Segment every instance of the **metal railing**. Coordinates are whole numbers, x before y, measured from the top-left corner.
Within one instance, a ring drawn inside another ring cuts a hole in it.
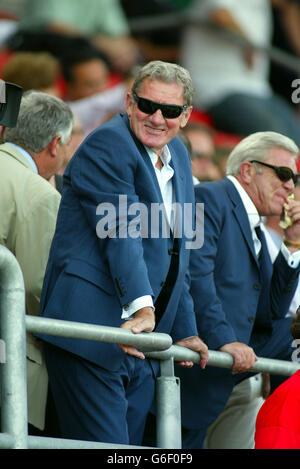
[[[39,449],[43,448],[60,449],[68,449],[139,448],[135,446],[131,446],[54,438],[39,437],[29,436],[27,432],[27,394],[26,371],[26,331],[108,342],[133,345],[146,352],[147,357],[160,360],[161,375],[157,380],[156,404],[157,410],[157,448],[181,448],[180,384],[179,380],[174,374],[174,361],[192,360],[195,364],[200,362],[199,354],[183,347],[172,345],[172,338],[166,334],[156,333],[148,333],[134,334],[130,331],[123,329],[29,316],[25,315],[25,292],[22,272],[16,259],[10,251],[4,247],[0,245],[0,326],[1,338],[5,344],[5,361],[0,365],[1,371],[1,387],[2,387],[0,448],[25,449]],[[288,376],[292,374],[300,368],[298,363],[263,358],[259,358],[252,370],[256,372],[268,372]],[[232,368],[233,358],[228,353],[210,351],[209,365],[227,368]]]

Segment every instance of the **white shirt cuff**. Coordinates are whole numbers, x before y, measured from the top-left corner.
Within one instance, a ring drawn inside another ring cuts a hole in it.
[[[121,318],[123,319],[127,319],[131,317],[135,312],[144,307],[152,307],[154,310],[153,299],[152,301],[152,296],[148,295],[145,295],[134,300],[127,305],[123,307],[122,311],[122,315]]]
[[[283,242],[281,245],[281,251],[288,264],[291,268],[297,268],[299,264],[300,260],[300,250],[296,251],[293,253],[292,254]]]

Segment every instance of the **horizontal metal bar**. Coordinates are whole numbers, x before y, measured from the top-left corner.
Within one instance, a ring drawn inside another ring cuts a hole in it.
[[[142,446],[126,445],[107,443],[65,439],[45,437],[28,436],[28,449],[131,449],[155,449],[151,447]],[[10,449],[14,447],[15,441],[14,436],[4,433],[0,433],[0,449]]]
[[[184,347],[173,345],[171,337],[166,334],[158,333],[147,333],[133,334],[130,330],[105,326],[101,326],[54,319],[26,316],[26,328],[29,332],[76,338],[131,345],[137,347],[145,352],[147,357],[159,360],[168,360],[173,357],[175,361],[192,361],[196,364],[200,364],[200,355],[196,352]],[[249,371],[258,372],[267,372],[280,375],[289,376],[300,368],[300,363],[259,357],[253,368]],[[233,357],[228,353],[210,350],[209,353],[209,360],[207,365],[225,368],[231,368],[233,364]]]
[[[46,437],[28,436],[28,448],[31,449],[128,449],[153,449],[155,448],[143,446],[125,445],[108,443],[104,443],[87,441],[66,439],[52,438]],[[1,442],[1,435],[0,440]]]
[[[255,372],[267,372],[278,375],[289,376],[296,372],[300,367],[300,363],[289,361],[265,358],[259,357],[253,368],[248,371]],[[146,357],[161,360],[167,360],[174,356],[174,362],[179,361],[192,361],[196,364],[200,364],[200,355],[196,352],[184,347],[173,345],[167,350],[159,352],[154,352],[146,353]],[[230,354],[223,352],[209,350],[209,360],[207,364],[209,366],[214,366],[224,368],[231,368],[233,364],[233,358]]]
[[[132,345],[143,351],[162,350],[168,349],[172,344],[172,340],[169,335],[161,333],[144,333],[134,334],[131,330],[126,329],[68,321],[31,316],[26,316],[26,330],[34,333],[47,334],[51,335],[76,338],[92,340],[113,343]]]
[[[15,443],[15,439],[12,435],[5,433],[0,433],[0,449],[10,449],[14,447]]]

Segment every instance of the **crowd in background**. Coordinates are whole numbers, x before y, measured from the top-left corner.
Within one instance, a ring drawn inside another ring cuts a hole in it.
[[[274,131],[292,138],[299,147],[300,141],[300,117],[298,104],[292,101],[292,82],[297,76],[296,72],[271,60],[262,50],[274,45],[289,53],[296,59],[300,57],[300,44],[297,33],[300,27],[300,1],[292,0],[149,0],[143,2],[134,0],[0,0],[0,79],[22,86],[24,93],[34,90],[59,98],[73,111],[74,118],[73,127],[58,166],[45,175],[38,171],[58,192],[62,191],[62,177],[70,160],[87,135],[117,113],[126,111],[126,93],[131,87],[137,70],[152,59],[182,64],[191,74],[196,89],[191,118],[179,135],[189,151],[194,184],[205,181],[218,181],[225,177],[227,160],[231,151],[242,138],[257,131]],[[243,428],[238,427],[231,438],[225,413],[216,427],[212,426],[207,435],[206,444],[207,448],[238,447],[254,447],[254,430],[246,431],[247,421],[242,421],[242,415],[255,416],[264,400],[262,386],[266,377],[259,375],[244,383],[249,387],[243,390],[245,401],[237,400],[236,407]],[[191,21],[144,29],[130,26],[155,15],[185,15],[201,20],[199,24]],[[265,220],[271,256],[275,259],[283,233],[276,216]],[[300,303],[297,289],[289,314],[294,316]],[[33,420],[35,434],[44,430],[44,422]],[[49,196],[55,206],[59,203],[51,190]],[[48,434],[57,435],[56,421]],[[244,428],[245,438],[241,436]],[[295,198],[300,200],[296,191]]]
[[[270,60],[269,56],[250,46],[267,47],[274,45],[297,57],[300,50],[296,33],[300,16],[298,2],[276,0],[253,3],[195,1],[191,0],[150,0],[144,3],[124,0],[109,2],[104,1],[74,2],[51,2],[51,7],[43,1],[16,0],[12,2],[3,0],[0,4],[1,33],[0,42],[0,75],[2,79],[19,84],[24,90],[35,89],[48,92],[69,101],[78,119],[77,133],[81,129],[84,136],[116,112],[124,110],[124,94],[131,81],[136,67],[153,59],[158,59],[180,63],[190,71],[196,90],[193,113],[189,122],[199,123],[199,132],[203,137],[203,141],[193,154],[194,166],[214,165],[209,177],[203,173],[196,178],[204,179],[222,176],[224,165],[224,157],[242,136],[261,129],[280,131],[292,137],[297,142],[298,107],[291,99],[292,92],[291,83],[297,72]],[[154,22],[143,29],[137,27],[139,19],[150,19],[156,15],[178,15],[190,12],[190,17],[199,18],[201,26],[192,22],[180,23],[175,16],[174,25],[157,27]],[[250,42],[243,45],[235,42],[233,37],[224,38],[219,30],[225,30]],[[214,145],[214,152],[208,151],[204,142],[204,132]]]

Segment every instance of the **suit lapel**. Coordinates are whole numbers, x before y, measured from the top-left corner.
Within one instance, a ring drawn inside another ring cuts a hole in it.
[[[175,232],[179,233],[178,242],[178,246],[180,250],[182,242],[182,238],[184,231],[184,206],[185,196],[184,198],[185,190],[185,180],[182,169],[181,170],[179,157],[171,142],[170,141],[169,147],[171,154],[171,159],[170,166],[174,169],[173,182],[173,186],[174,196],[173,198],[176,204],[181,207],[181,214],[177,215],[175,211],[175,217],[174,224]],[[180,226],[177,225],[180,224]]]
[[[179,203],[183,203],[183,195],[185,192],[185,179],[180,168],[178,160],[178,156],[173,148],[171,150],[170,148],[172,158],[170,164],[170,166],[174,169],[173,182],[173,186],[175,194],[175,201]]]
[[[223,184],[226,191],[231,201],[233,207],[232,210],[234,216],[239,226],[243,236],[254,259],[257,265],[259,265],[257,257],[255,252],[253,240],[249,221],[248,216],[241,199],[233,183],[229,179],[225,178],[219,183]]]
[[[151,175],[158,197],[160,203],[163,203],[163,201],[160,189],[153,165],[151,160],[144,145],[140,142],[130,128],[130,124],[129,119],[127,114],[123,114],[125,115],[121,115],[123,122],[127,128],[135,144],[138,149],[145,164],[147,168],[147,169]]]

